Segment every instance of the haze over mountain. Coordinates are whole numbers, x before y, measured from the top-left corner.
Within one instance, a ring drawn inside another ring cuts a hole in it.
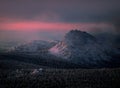
[[[72,30],[65,34],[63,41],[49,41],[39,40],[35,40],[29,43],[23,44],[15,47],[11,50],[9,50],[9,52],[14,53],[22,53],[24,55],[29,55],[33,57],[35,57],[36,54],[38,58],[39,57],[42,57],[42,60],[44,60],[44,58],[47,58],[47,60],[53,60],[50,58],[54,58],[57,61],[64,61],[68,63],[73,63],[79,65],[81,67],[93,68],[102,67],[112,67],[119,66],[120,61],[119,57],[120,51],[116,48],[108,45],[107,46],[105,42],[101,43],[101,40],[98,39],[94,36],[86,32],[78,30]]]
[[[120,0],[0,0],[0,88],[120,88]],[[73,29],[79,29],[77,30],[71,30]]]
[[[99,66],[107,64],[105,63],[111,61],[112,57],[111,58],[111,54],[115,54],[116,52],[116,50],[112,47],[105,45],[101,44],[95,37],[85,32],[84,32],[77,30],[72,30],[66,34],[63,40],[63,41],[60,42],[53,47],[49,50],[50,53],[56,56],[61,57],[75,63],[84,65],[85,66]],[[116,58],[115,58],[113,59],[118,59]]]
[[[45,52],[50,48],[55,45],[58,41],[51,41],[37,40],[33,40],[33,41],[23,44],[20,45],[12,48],[8,51],[10,52],[14,51],[13,52],[21,53],[25,53],[38,54],[41,52]]]

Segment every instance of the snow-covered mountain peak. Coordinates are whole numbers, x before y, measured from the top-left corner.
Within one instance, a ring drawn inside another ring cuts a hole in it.
[[[63,41],[69,45],[80,46],[90,43],[95,43],[96,42],[96,38],[93,36],[85,32],[84,32],[77,30],[72,30],[65,35],[65,39]]]
[[[101,63],[104,64],[101,62],[105,61],[108,61],[110,58],[111,57],[107,56],[105,52],[107,52],[107,51],[103,46],[98,43],[96,38],[90,34],[88,33],[76,30],[72,30],[66,34],[63,41],[60,42],[50,49],[49,50],[50,53],[56,56],[64,58],[76,63],[83,64],[87,65],[86,66],[91,64],[94,65],[100,65],[97,63]]]

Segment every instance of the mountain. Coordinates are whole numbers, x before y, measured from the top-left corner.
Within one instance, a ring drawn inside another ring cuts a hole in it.
[[[49,50],[50,54],[55,55],[55,56],[63,58],[67,60],[78,64],[86,67],[95,67],[108,66],[112,58],[111,54],[115,54],[114,49],[111,48],[111,47],[104,45],[103,45],[100,43],[99,42],[95,37],[88,33],[77,30],[72,30],[66,34],[63,40],[63,41],[60,42],[50,49]],[[114,59],[116,59],[115,57]]]
[[[9,52],[13,52],[11,51],[18,53],[30,53],[35,54],[43,52],[47,52],[46,51],[57,43],[57,41],[47,41],[39,40],[35,40],[33,41],[32,41],[28,43],[23,44],[15,47],[9,50]]]
[[[101,43],[97,38],[90,34],[89,33],[77,30],[71,30],[70,32],[66,33],[63,40],[61,41],[51,41],[35,40],[31,42],[17,46],[9,50],[9,55],[5,55],[5,60],[7,57],[7,60],[10,59],[24,62],[37,64],[37,65],[50,67],[65,68],[65,67],[70,68],[70,67],[75,68],[81,67],[82,68],[89,68],[108,67],[119,67],[120,65],[120,51],[108,45],[105,44],[107,43]],[[3,59],[3,56],[2,57]]]
[[[23,44],[25,42],[23,41],[16,41],[8,40],[6,41],[0,40],[0,53],[5,52],[6,52],[13,47],[19,44]]]
[[[1,61],[0,66],[2,66],[4,68],[9,68],[10,64],[13,67],[20,68],[24,67],[23,68],[27,67],[28,64],[30,66],[27,68],[31,68],[36,66],[47,68],[79,68],[79,65],[68,61],[61,58],[55,56],[48,53],[48,50],[56,44],[59,42],[57,41],[46,41],[38,40],[34,40],[34,41],[24,44],[17,46],[5,53],[0,53],[0,63]],[[7,66],[5,65],[8,64]],[[11,63],[8,63],[9,62]]]

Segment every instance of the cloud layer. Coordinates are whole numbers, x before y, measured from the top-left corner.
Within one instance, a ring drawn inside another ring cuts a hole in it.
[[[4,30],[25,31],[41,32],[45,31],[52,33],[49,35],[56,35],[53,37],[58,37],[57,34],[59,35],[59,31],[63,31],[60,33],[63,33],[69,30],[74,29],[79,29],[85,31],[99,31],[109,32],[120,33],[120,0],[42,0],[17,0],[0,0],[0,30]],[[2,32],[1,34],[7,36],[4,31],[4,34]]]

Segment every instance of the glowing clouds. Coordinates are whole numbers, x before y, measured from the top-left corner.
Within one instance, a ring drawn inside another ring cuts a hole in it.
[[[14,30],[37,30],[35,29],[39,30],[40,28],[40,30],[49,29],[55,30],[56,29],[62,29],[60,30],[64,29],[62,30],[67,29],[71,29],[72,25],[67,23],[55,23],[41,22],[15,22],[7,23],[9,22],[5,23],[1,23],[0,25],[0,29]]]
[[[100,23],[102,24],[90,23],[66,23],[62,22],[64,23],[60,22],[47,22],[33,21],[18,21],[20,22],[16,21],[18,22],[1,22],[0,25],[0,29],[9,30],[25,30],[23,31],[28,30],[65,30],[78,29],[86,31],[91,30],[93,29],[91,28],[97,28],[97,27],[102,29],[102,27],[105,28],[105,27],[110,28],[111,26],[110,24]]]

